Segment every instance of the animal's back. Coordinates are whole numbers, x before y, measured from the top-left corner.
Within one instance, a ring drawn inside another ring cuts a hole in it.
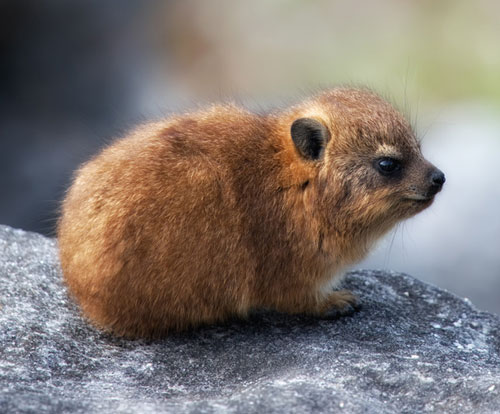
[[[115,143],[80,169],[63,205],[63,213],[58,232],[61,249],[61,259],[67,284],[85,312],[100,325],[121,333],[140,335],[160,334],[159,327],[171,330],[183,329],[186,325],[218,320],[240,308],[243,313],[247,310],[243,303],[250,293],[250,275],[245,275],[245,268],[251,273],[252,259],[242,244],[242,216],[245,212],[235,188],[241,176],[246,176],[239,158],[255,154],[255,144],[251,140],[262,140],[254,119],[247,113],[223,106],[203,115],[182,117],[140,128],[130,136]],[[259,183],[259,177],[253,177],[254,184]],[[253,151],[245,152],[252,145]]]

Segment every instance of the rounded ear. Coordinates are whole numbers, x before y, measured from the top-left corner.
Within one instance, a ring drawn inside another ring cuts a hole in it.
[[[302,156],[310,160],[317,160],[322,158],[329,136],[327,128],[320,122],[311,118],[299,118],[294,121],[291,126],[291,136],[295,145]]]

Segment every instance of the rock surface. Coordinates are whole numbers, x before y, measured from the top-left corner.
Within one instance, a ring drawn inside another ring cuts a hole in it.
[[[55,241],[35,234],[0,226],[0,412],[67,413],[87,413],[234,412],[257,413],[307,412],[384,413],[422,412],[477,413],[500,412],[500,317],[474,309],[470,303],[406,275],[373,271],[359,271],[348,274],[344,284],[361,298],[362,309],[352,316],[333,320],[322,320],[264,312],[253,315],[247,320],[211,327],[153,342],[121,340],[99,332],[84,321],[62,285]]]

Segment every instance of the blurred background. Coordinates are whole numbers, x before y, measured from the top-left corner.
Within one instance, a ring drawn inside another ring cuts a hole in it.
[[[216,100],[234,99],[252,108],[282,105],[318,88],[342,84],[367,85],[392,101],[414,124],[427,157],[445,172],[448,181],[432,208],[401,225],[384,239],[366,261],[356,267],[384,268],[403,271],[468,298],[480,309],[500,312],[500,3],[496,0],[375,0],[362,2],[323,0],[284,0],[268,1],[200,0],[166,1],[138,0],[2,0],[0,4],[0,223],[53,236],[58,205],[76,167],[133,125]]]

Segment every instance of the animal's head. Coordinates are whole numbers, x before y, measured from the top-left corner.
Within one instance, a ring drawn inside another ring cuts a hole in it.
[[[419,143],[407,121],[390,104],[371,92],[357,89],[338,89],[322,94],[307,102],[298,118],[293,121],[290,129],[291,137],[304,162],[317,163],[318,207],[324,210],[328,225],[341,236],[372,242],[399,221],[412,216],[429,206],[445,182],[445,175],[423,157]]]

